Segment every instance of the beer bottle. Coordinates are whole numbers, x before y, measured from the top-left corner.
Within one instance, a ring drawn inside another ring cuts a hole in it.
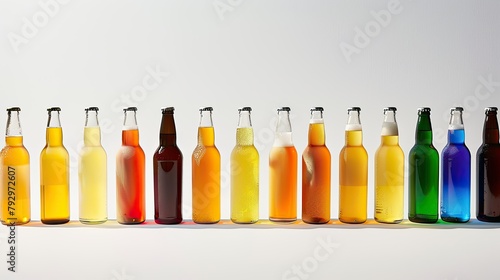
[[[439,179],[439,155],[432,143],[432,130],[430,116],[430,108],[424,107],[418,109],[418,118],[415,137],[415,144],[410,151],[409,156],[409,220],[413,222],[424,223],[433,223],[437,221],[438,217],[438,201]]]
[[[122,224],[137,224],[145,222],[145,155],[143,150],[139,144],[139,133],[136,117],[137,107],[129,107],[124,109],[124,120],[122,132],[122,145],[119,149],[116,158],[116,188],[117,210],[117,221]]]
[[[40,156],[41,208],[41,222],[45,224],[61,224],[69,222],[70,218],[69,173],[69,155],[63,144],[63,134],[60,122],[60,113],[61,109],[57,107],[48,108],[48,124],[46,130],[46,145],[43,149]]]
[[[251,107],[244,107],[239,109],[239,119],[236,134],[236,145],[233,149],[231,155],[231,220],[235,223],[254,223],[258,221],[259,217],[259,154],[257,150],[254,146],[254,137],[251,119]]]
[[[344,223],[364,223],[367,218],[368,160],[368,154],[362,143],[362,128],[360,120],[360,107],[353,107],[348,109],[348,118],[345,130],[345,145],[341,150],[339,156],[339,220]]]
[[[160,133],[159,146],[156,151],[153,158],[154,186],[155,212],[155,222],[159,224],[178,224],[182,222],[182,192],[183,158],[182,154],[176,143],[176,130],[174,118],[174,107],[162,108],[162,117],[160,129]]]
[[[0,220],[3,225],[20,225],[28,223],[31,217],[30,212],[30,156],[23,144],[23,139],[19,116],[20,108],[15,107],[7,109],[8,118],[5,141],[6,145],[0,153],[0,172],[1,176],[0,183]]]
[[[296,220],[297,212],[297,153],[292,140],[292,130],[289,116],[290,112],[290,107],[283,107],[278,109],[278,118],[274,142],[270,153],[269,162],[269,195],[270,199],[269,214],[269,220],[276,222],[291,222]]]
[[[90,107],[85,109],[86,117],[84,132],[84,146],[80,149],[79,164],[79,219],[81,223],[88,224],[98,224],[106,222],[107,218],[107,156],[105,151],[101,144],[101,133],[98,120],[98,113],[99,109],[96,107]]]
[[[463,107],[456,107],[451,109],[451,114],[448,131],[448,142],[442,152],[442,180],[441,203],[441,219],[447,222],[467,222],[470,218],[470,199],[471,177],[471,157],[470,152],[465,143],[465,137],[464,126],[462,117]]]
[[[403,151],[399,145],[398,127],[395,116],[397,108],[393,107],[388,107],[384,109],[384,119],[381,134],[381,143],[375,154],[375,212],[374,217],[377,222],[384,223],[398,223],[403,220],[404,210],[404,155]]]
[[[331,155],[329,150],[325,144],[325,132],[323,114],[323,107],[315,107],[310,109],[311,115],[309,124],[308,139],[308,145],[305,149],[302,155],[302,220],[307,223],[321,224],[329,222],[330,218],[330,203],[331,181]]]
[[[221,167],[220,154],[215,145],[215,133],[212,120],[213,107],[204,107],[199,109],[200,113],[200,121],[198,129],[198,143],[192,154],[192,218],[195,223],[208,224],[220,222],[220,169]]]
[[[477,157],[476,161],[477,167],[477,219],[486,222],[500,222],[500,155],[499,132],[497,117],[498,108],[494,107],[487,107],[484,114],[486,114],[483,129],[483,142],[477,152]]]

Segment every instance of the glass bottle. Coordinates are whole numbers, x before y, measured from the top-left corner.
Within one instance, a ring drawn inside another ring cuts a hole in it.
[[[494,107],[489,107],[485,109],[485,119],[483,129],[483,142],[477,152],[476,162],[477,166],[476,170],[477,174],[477,207],[476,212],[478,220],[486,222],[500,222],[500,155],[499,132],[497,117],[498,108]]]
[[[181,152],[176,143],[176,128],[174,118],[174,107],[162,108],[162,118],[160,130],[159,146],[156,151],[153,158],[154,186],[155,210],[155,222],[159,224],[177,224],[181,223],[183,219],[182,214],[182,193],[183,157]]]
[[[330,221],[330,207],[331,203],[330,199],[331,185],[331,155],[329,150],[325,144],[325,131],[322,107],[315,107],[310,109],[311,114],[310,118],[308,134],[308,145],[305,149],[302,155],[302,220],[307,223],[322,224]]]
[[[20,108],[15,107],[7,109],[8,116],[5,141],[6,145],[0,153],[0,172],[1,176],[0,183],[0,220],[3,225],[20,225],[28,223],[31,219],[30,210],[30,156],[23,144],[23,138],[19,116]]]
[[[438,217],[438,209],[439,173],[439,155],[432,143],[432,130],[430,116],[431,109],[427,107],[423,107],[418,109],[418,118],[415,137],[415,144],[412,148],[409,154],[409,220],[413,222],[424,223],[433,223],[437,221]]]
[[[274,142],[270,153],[269,162],[269,186],[270,194],[269,219],[274,222],[291,222],[296,220],[297,212],[297,153],[292,140],[292,130],[289,116],[290,112],[290,107],[283,107],[278,109],[278,118]]]
[[[199,109],[200,113],[200,123],[198,129],[198,143],[192,154],[192,217],[195,223],[209,224],[219,222],[220,218],[220,169],[221,167],[220,154],[215,145],[215,133],[212,120],[213,107],[204,107]]]
[[[69,155],[63,144],[63,134],[60,122],[60,113],[61,109],[58,107],[47,108],[48,114],[48,122],[46,130],[46,145],[43,149],[40,155],[41,209],[41,222],[45,224],[61,224],[69,222],[70,218],[69,171]]]
[[[239,118],[236,134],[236,145],[233,149],[231,155],[231,220],[235,223],[254,223],[258,221],[259,217],[259,154],[254,145],[254,135],[251,120],[251,113],[252,109],[249,107],[238,108]]]
[[[404,154],[399,144],[398,127],[396,120],[396,107],[384,108],[384,119],[381,134],[381,143],[375,154],[375,212],[374,217],[377,222],[384,223],[398,223],[403,220],[404,212]]]
[[[364,223],[367,218],[368,163],[368,154],[362,143],[362,128],[360,120],[360,107],[353,107],[348,109],[348,118],[345,130],[345,145],[341,150],[339,156],[339,220],[344,223]]]
[[[116,188],[117,210],[117,221],[122,224],[137,224],[145,222],[145,155],[143,150],[139,144],[139,131],[136,119],[137,107],[129,107],[124,109],[124,120],[122,132],[122,145],[119,149],[116,158]]]
[[[451,109],[451,114],[448,131],[448,142],[442,152],[442,175],[441,208],[441,219],[447,222],[467,222],[470,218],[470,199],[471,177],[471,157],[470,152],[465,143],[465,137],[464,126],[462,117],[463,107],[456,107]]]
[[[107,156],[105,151],[101,144],[101,132],[98,120],[98,113],[99,109],[96,107],[90,107],[85,109],[86,119],[84,130],[84,146],[80,149],[79,162],[79,219],[81,223],[88,224],[99,224],[107,221]]]

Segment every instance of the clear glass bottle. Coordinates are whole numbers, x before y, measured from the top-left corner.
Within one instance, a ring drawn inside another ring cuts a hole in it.
[[[0,153],[0,172],[1,176],[0,183],[0,220],[3,225],[21,225],[30,222],[31,217],[30,204],[30,156],[23,144],[23,139],[19,115],[21,109],[17,107],[7,109],[8,116],[5,141],[6,145]]]
[[[124,109],[124,122],[122,132],[122,145],[119,149],[116,158],[116,181],[117,217],[117,221],[122,224],[137,224],[145,222],[145,154],[139,143],[139,131],[136,118],[137,107],[129,107]]]
[[[384,108],[384,119],[381,134],[381,143],[375,154],[375,212],[374,217],[377,222],[384,223],[400,223],[404,217],[404,153],[399,144],[399,139],[398,126],[396,120],[396,107]]]
[[[233,149],[231,155],[231,220],[235,223],[254,223],[258,221],[259,217],[259,154],[254,145],[254,136],[251,119],[251,107],[238,108],[239,118],[236,134],[236,145]]]
[[[107,155],[101,144],[101,132],[98,119],[98,113],[99,109],[96,107],[90,107],[85,109],[86,117],[84,132],[84,146],[80,149],[79,160],[79,219],[81,223],[88,224],[99,224],[107,221]]]
[[[289,116],[291,111],[289,107],[283,107],[278,109],[278,119],[273,146],[270,153],[269,162],[269,184],[270,196],[269,217],[271,221],[278,222],[291,222],[296,220],[297,212],[297,153],[292,140],[292,130]]]
[[[45,224],[61,224],[69,222],[70,218],[70,193],[69,168],[69,155],[63,144],[63,133],[60,121],[60,113],[61,109],[58,107],[47,108],[48,114],[48,122],[46,130],[46,145],[43,149],[40,155],[41,209],[41,222]]]
[[[220,154],[215,145],[215,133],[212,118],[213,107],[204,107],[199,109],[200,113],[200,123],[198,129],[198,143],[192,155],[192,201],[193,221],[196,223],[208,224],[220,222],[220,169],[221,167]]]
[[[360,113],[361,109],[357,107],[348,108],[348,118],[345,130],[345,145],[342,149],[339,155],[339,221],[346,223],[364,223],[367,218],[368,163],[368,155],[362,143],[362,128],[360,118]]]

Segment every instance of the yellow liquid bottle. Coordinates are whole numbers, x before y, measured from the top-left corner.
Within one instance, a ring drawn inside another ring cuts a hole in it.
[[[259,154],[253,143],[254,139],[253,129],[251,125],[250,113],[251,107],[244,107],[239,110],[239,122],[236,134],[236,145],[231,154],[231,220],[235,223],[254,223],[258,221],[259,215]]]
[[[97,117],[98,111],[98,107],[91,107],[86,109],[86,122],[84,130],[84,145],[80,152],[79,163],[79,221],[85,224],[97,224],[104,223],[107,219],[107,156],[105,151],[101,145],[101,133]]]
[[[23,140],[19,118],[19,114],[20,108],[15,107],[7,109],[8,114],[8,118],[6,134],[6,145],[0,153],[0,172],[1,176],[0,183],[0,220],[3,225],[20,225],[28,223],[31,219],[30,210],[30,159],[29,154],[23,144]]]
[[[383,109],[385,117],[382,129],[381,138],[381,144],[376,152],[375,159],[375,212],[374,217],[377,222],[386,223],[398,223],[403,220],[404,210],[404,154],[399,144],[398,129],[395,117],[396,108],[391,107]]]
[[[40,191],[41,199],[41,221],[45,224],[61,224],[69,222],[70,218],[69,178],[69,155],[62,142],[63,138],[62,129],[60,125],[59,115],[60,109],[59,107],[48,108],[49,115],[48,126],[46,130],[46,145],[40,155],[40,181],[41,187]]]
[[[205,107],[200,109],[201,118],[198,130],[198,144],[192,155],[192,218],[195,223],[200,223],[207,224],[220,222],[220,154],[218,150],[215,146],[215,134],[211,116],[212,112],[212,107]]]
[[[348,108],[348,120],[345,133],[345,145],[342,149],[339,156],[339,221],[346,223],[362,223],[366,221],[367,217],[368,161],[368,155],[362,144],[362,129],[359,116],[360,111],[359,107]]]

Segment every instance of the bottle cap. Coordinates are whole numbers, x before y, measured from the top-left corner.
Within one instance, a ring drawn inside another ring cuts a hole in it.
[[[123,109],[124,112],[129,111],[135,111],[133,112],[137,111],[137,107],[128,107]]]
[[[252,108],[250,107],[242,107],[238,109],[239,112],[244,111],[246,111],[251,112],[252,110]]]
[[[99,108],[97,107],[89,107],[85,109],[86,112],[91,111],[95,111],[95,112],[99,111]]]
[[[309,110],[312,111],[318,111],[323,112],[324,110],[324,108],[322,107],[313,107]]]
[[[361,111],[361,108],[359,107],[350,107],[349,109],[348,107],[348,112],[353,111],[357,111],[357,112]]]
[[[450,112],[459,111],[459,112],[463,112],[464,110],[464,108],[462,107],[454,107],[450,109]]]
[[[496,107],[489,107],[485,108],[485,113],[492,112],[497,112],[498,110],[498,108]]]
[[[283,111],[290,112],[291,110],[291,108],[289,107],[282,107],[280,108],[277,109],[278,113],[279,111]]]
[[[52,108],[48,108],[47,111],[50,112],[57,111],[57,112],[61,111],[60,107],[50,107]]]
[[[395,107],[386,107],[386,109],[385,107],[383,111],[385,112],[388,111],[395,111],[393,112],[397,111],[397,108]]]
[[[21,111],[20,107],[13,107],[9,108],[5,111],[9,112],[16,111],[17,112]]]
[[[202,107],[198,109],[200,110],[198,111],[208,111],[212,112],[213,111],[213,107]]]
[[[163,107],[165,108],[161,108],[161,110],[163,114],[168,113],[173,113],[175,109],[174,107]]]
[[[418,108],[418,113],[430,113],[431,111],[432,110],[428,107],[420,107],[422,108]]]

